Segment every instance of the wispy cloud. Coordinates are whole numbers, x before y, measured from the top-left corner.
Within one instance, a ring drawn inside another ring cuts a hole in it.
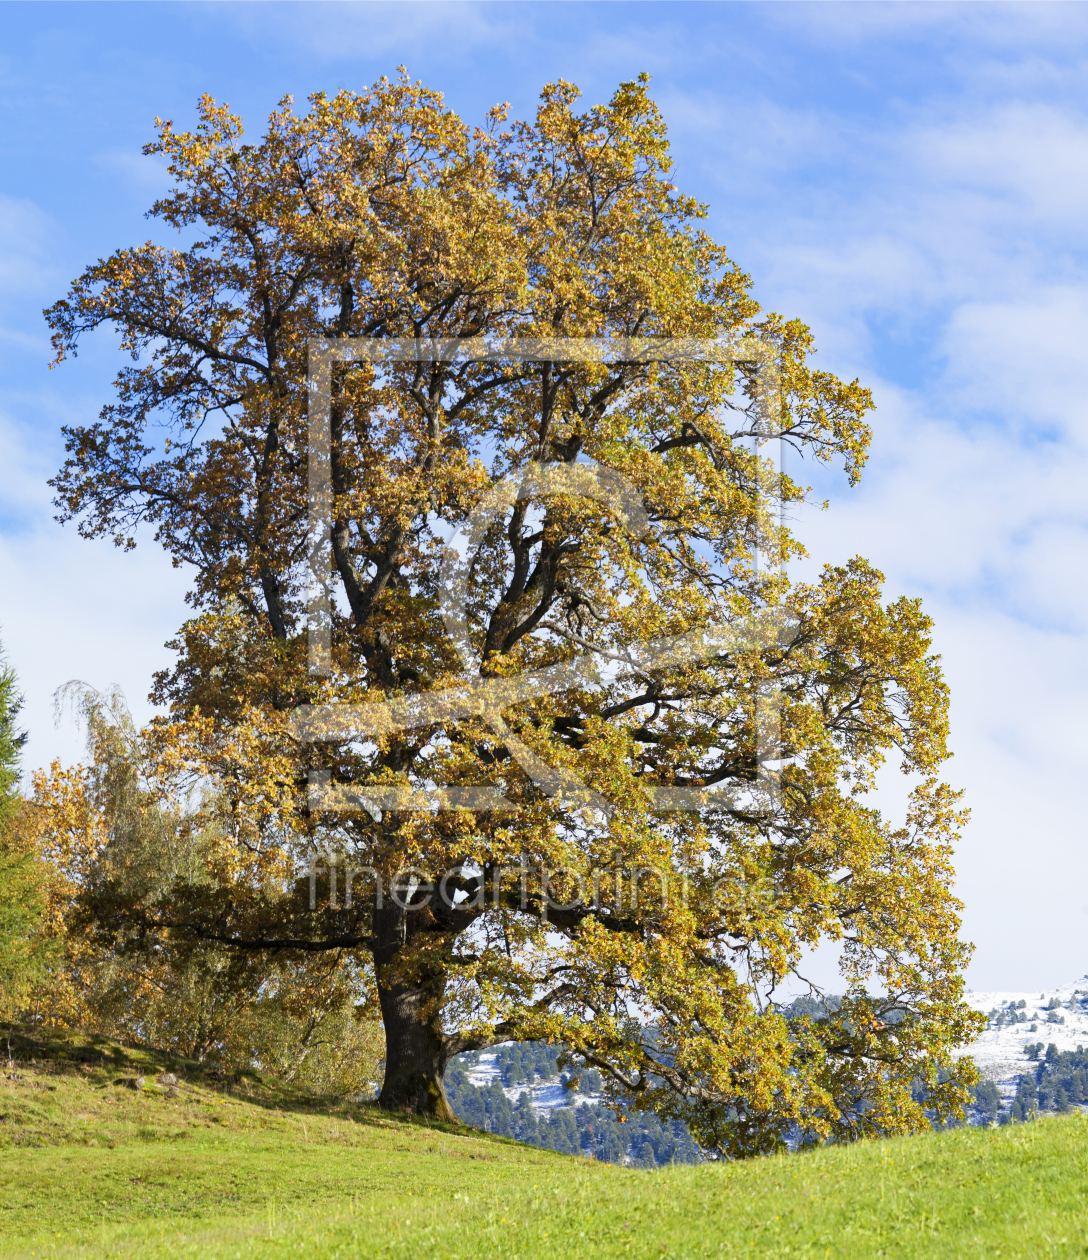
[[[49,259],[48,246],[50,234],[55,227],[38,206],[28,199],[0,194],[0,297],[8,299],[39,289],[44,278],[52,273],[53,269]]]
[[[106,148],[95,155],[95,162],[113,175],[121,177],[137,193],[150,197],[156,197],[165,194],[172,184],[167,163],[158,157],[120,148]]]
[[[458,3],[432,3],[422,0],[412,3],[325,3],[318,1],[304,5],[215,5],[216,21],[263,42],[270,37],[303,48],[321,60],[393,58],[411,68],[413,62],[430,61],[434,50],[441,48],[447,56],[493,47],[518,38],[530,14],[519,15],[517,6]]]

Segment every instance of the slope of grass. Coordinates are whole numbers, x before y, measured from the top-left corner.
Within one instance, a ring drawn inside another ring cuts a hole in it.
[[[185,1062],[72,1035],[11,1039],[18,1066],[13,1078],[2,1070],[7,1048],[0,1032],[0,1254],[12,1260],[25,1257],[342,1257],[582,1257],[1067,1256],[1088,1254],[1088,1119],[1076,1116],[992,1130],[972,1129],[730,1164],[638,1172],[555,1154],[468,1130],[391,1119],[373,1110],[312,1098],[252,1074],[218,1082]],[[180,1077],[176,1096],[154,1087],[154,1076],[165,1069]],[[126,1084],[142,1072],[147,1088],[139,1092]]]

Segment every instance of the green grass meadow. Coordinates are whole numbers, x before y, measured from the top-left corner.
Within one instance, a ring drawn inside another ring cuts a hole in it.
[[[19,1062],[15,1073],[0,1072],[0,1254],[6,1260],[27,1257],[433,1257],[823,1257],[1030,1257],[1088,1255],[1088,1118],[1077,1115],[996,1129],[970,1129],[735,1163],[642,1172],[555,1154],[469,1130],[392,1119],[372,1109],[312,1098],[252,1074],[218,1082],[191,1064],[93,1039],[68,1036],[11,1040]],[[163,1069],[176,1072],[181,1084],[173,1097],[153,1083]],[[146,1078],[143,1092],[130,1087],[139,1072]]]

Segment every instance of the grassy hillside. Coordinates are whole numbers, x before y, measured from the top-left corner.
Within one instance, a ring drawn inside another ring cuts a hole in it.
[[[526,1147],[498,1137],[389,1119],[373,1110],[318,1100],[252,1075],[217,1082],[194,1065],[82,1037],[11,1038],[17,1071],[5,1071],[6,1043],[0,1031],[0,1253],[8,1260],[20,1257],[335,1257],[581,1257],[1067,1256],[1088,1254],[1088,1120],[1078,1115],[992,1130],[974,1129],[727,1165],[633,1171]],[[155,1085],[162,1070],[178,1075],[176,1093]],[[142,1073],[145,1089],[131,1087]]]

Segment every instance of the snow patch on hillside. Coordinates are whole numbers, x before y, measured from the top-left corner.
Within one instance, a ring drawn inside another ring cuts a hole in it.
[[[1044,1048],[1053,1042],[1059,1051],[1072,1051],[1088,1045],[1088,975],[1077,981],[1042,991],[967,991],[964,1000],[968,1005],[988,1016],[995,1011],[1004,1014],[1006,1022],[1001,1026],[992,1018],[988,1028],[977,1040],[959,1053],[974,1058],[984,1078],[1006,1086],[1022,1073],[1033,1071],[1025,1052],[1026,1047],[1042,1043]],[[1065,1023],[1049,1021],[1050,1003],[1056,999],[1061,1004],[1053,1010],[1054,1016]],[[1009,1020],[1010,1007],[1025,1018],[1014,1023]],[[1022,1009],[1017,1006],[1022,1000],[1025,1004]]]
[[[482,1053],[477,1063],[465,1069],[465,1073],[471,1083],[479,1088],[487,1088],[493,1080],[497,1081],[509,1100],[515,1104],[523,1093],[528,1093],[533,1111],[546,1112],[561,1107],[589,1101],[598,1101],[574,1090],[568,1090],[557,1080],[545,1082],[537,1081],[531,1085],[524,1082],[505,1087],[501,1081],[498,1050]]]

